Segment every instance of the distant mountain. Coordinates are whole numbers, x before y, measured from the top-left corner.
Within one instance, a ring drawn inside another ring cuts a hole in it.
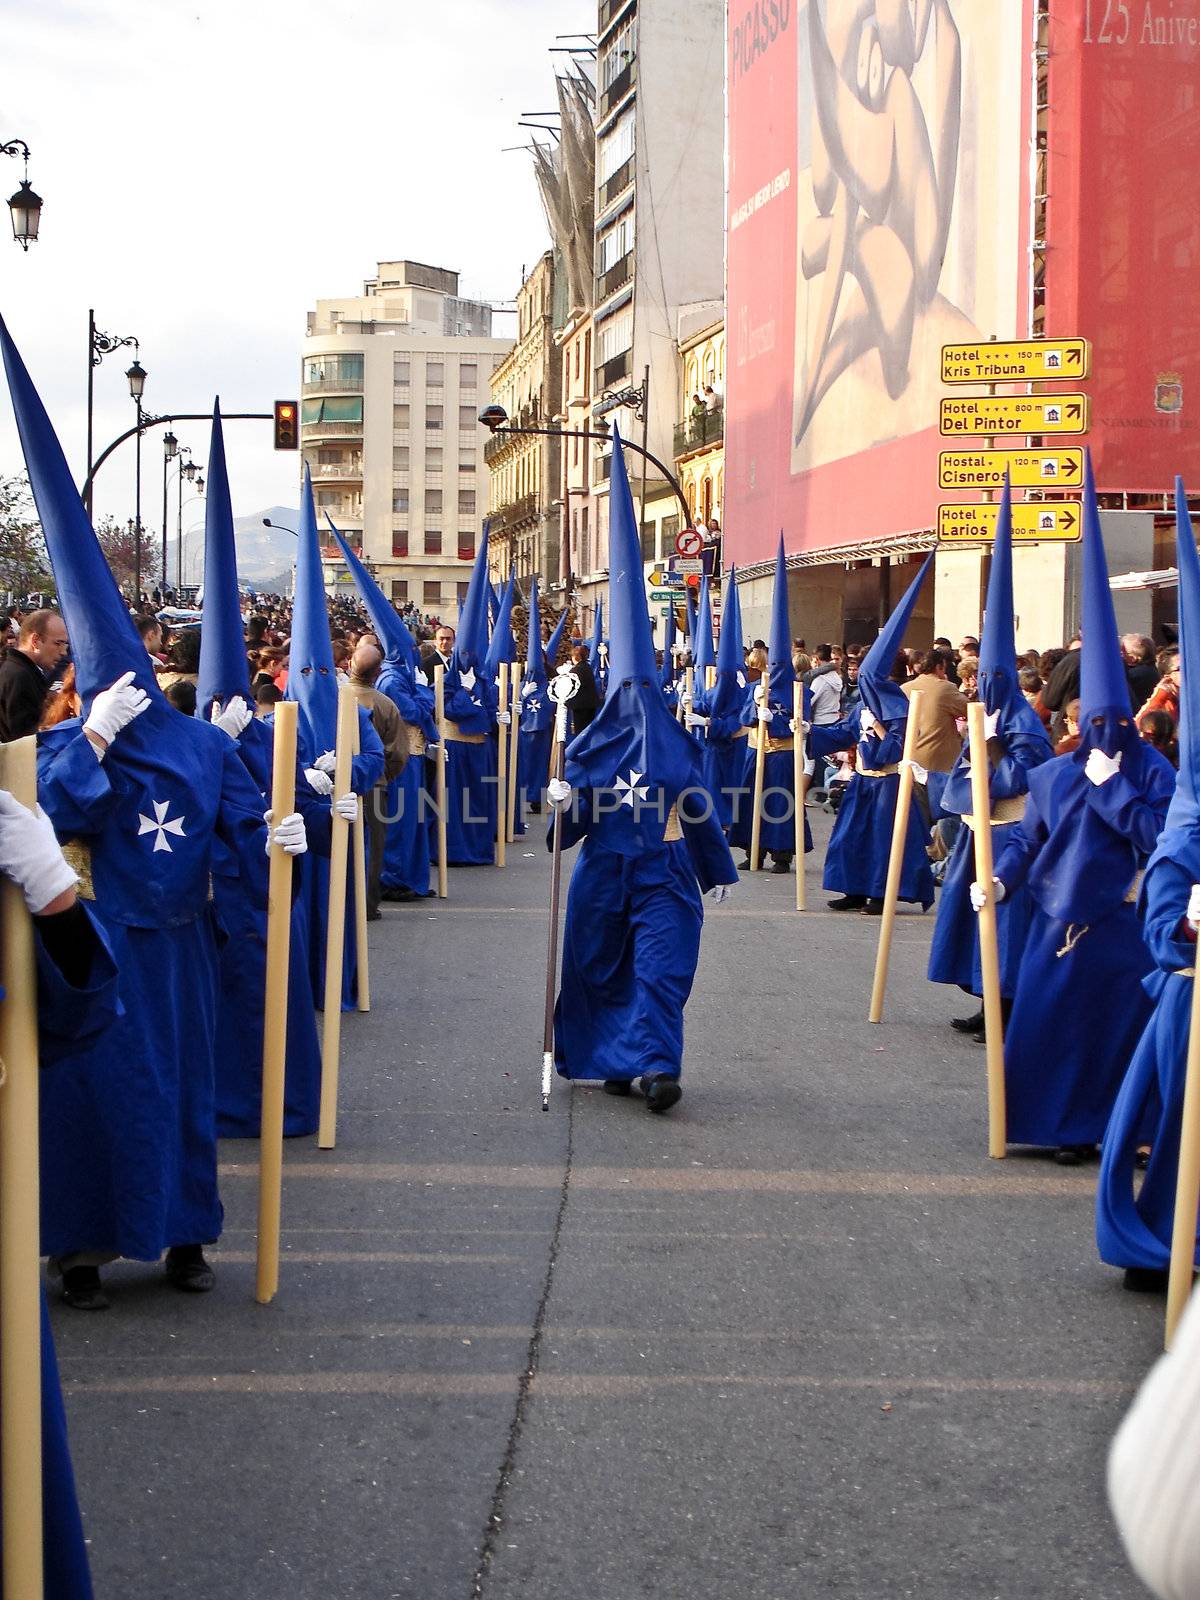
[[[286,574],[288,587],[295,558],[296,540],[286,529],[297,528],[300,514],[298,508],[272,506],[262,511],[235,518],[235,527],[238,573],[242,581],[255,583],[269,590],[281,589],[281,575]],[[264,527],[264,517],[282,527]]]

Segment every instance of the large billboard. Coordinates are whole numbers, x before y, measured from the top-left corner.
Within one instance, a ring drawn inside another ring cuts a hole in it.
[[[943,343],[1027,332],[1029,293],[1028,187],[1031,72],[1030,7],[1019,0],[733,0],[729,10],[729,193],[725,527],[725,558],[743,565],[769,557],[782,527],[789,551],[803,551],[930,528],[936,517],[940,348]]]
[[[1046,331],[1085,335],[1093,344],[1091,445],[1100,489],[1163,493],[1182,472],[1191,488],[1200,489],[1200,6],[1175,0],[1055,0],[1050,9],[1049,96],[1045,154],[1047,200]]]

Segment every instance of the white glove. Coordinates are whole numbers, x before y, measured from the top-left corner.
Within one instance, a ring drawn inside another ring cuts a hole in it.
[[[414,680],[420,686],[425,687],[429,687],[429,679],[425,671],[419,667],[414,670]]]
[[[356,822],[358,815],[358,796],[352,792],[334,799],[332,809],[342,819],[350,823]]]
[[[77,882],[76,874],[66,862],[49,819],[40,809],[30,810],[15,799],[9,792],[0,790],[0,872],[17,884],[31,913],[37,914]]]
[[[497,725],[509,725],[511,722],[511,713],[506,710],[498,710],[496,715]]]
[[[239,695],[233,695],[222,710],[218,701],[213,702],[210,714],[210,721],[235,741],[253,719],[253,713],[244,698]]]
[[[1100,786],[1114,777],[1120,768],[1123,752],[1119,751],[1111,758],[1096,747],[1089,751],[1085,766],[1085,774],[1094,785]]]
[[[98,693],[94,698],[91,710],[84,724],[84,731],[92,733],[107,745],[132,721],[149,707],[150,699],[146,691],[134,685],[134,672],[130,669],[109,688]]]
[[[333,782],[327,773],[314,766],[306,769],[304,775],[313,791],[323,797],[327,797],[333,793]]]
[[[272,845],[277,844],[290,856],[297,856],[306,852],[308,848],[306,830],[303,818],[299,812],[284,815],[276,825],[273,821],[274,814],[272,810],[266,810],[263,819],[267,826],[266,853],[270,854]]]
[[[708,728],[710,719],[707,717],[689,710],[685,713],[685,722],[688,727],[693,728]]]
[[[1193,933],[1200,932],[1200,883],[1192,886],[1186,913],[1186,922]]]
[[[525,699],[533,695],[537,692],[538,686],[535,682],[531,681],[524,684],[521,689],[520,694],[521,699]]]
[[[757,719],[760,724],[770,724],[773,720],[774,715],[769,705],[761,705],[757,707]]]
[[[984,730],[985,740],[989,741],[997,737],[997,733],[1000,716],[1000,709],[985,714],[984,721]]]
[[[860,726],[860,737],[865,738],[875,734],[879,725],[873,713],[865,705],[860,708],[859,716]]]
[[[572,786],[564,780],[557,778],[551,778],[547,787],[547,796],[552,806],[558,810],[564,810],[569,806],[572,796]]]
[[[686,708],[693,704],[693,697],[685,690],[679,694],[679,703]]]
[[[470,668],[466,671],[461,673],[459,679],[461,686],[469,692],[475,687],[476,681],[476,674],[473,668]]]
[[[969,897],[973,909],[978,913],[987,902],[988,898],[987,891],[977,882],[973,882],[969,890]],[[997,905],[1006,898],[1005,885],[997,878],[993,878],[992,898]]]
[[[714,904],[719,905],[724,903],[731,899],[736,885],[730,884],[717,884],[707,891],[707,896]]]
[[[928,777],[929,775],[927,769],[914,760],[909,760],[906,764],[912,769],[914,781],[923,785],[927,784]]]
[[[328,750],[317,758],[314,765],[317,770],[332,777],[336,769],[336,753]]]

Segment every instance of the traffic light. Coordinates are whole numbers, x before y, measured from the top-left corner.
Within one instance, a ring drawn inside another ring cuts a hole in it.
[[[274,402],[274,449],[279,450],[296,450],[299,446],[298,423],[299,411],[297,402],[289,400]]]

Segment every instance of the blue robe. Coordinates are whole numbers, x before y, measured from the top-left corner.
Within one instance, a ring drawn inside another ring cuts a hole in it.
[[[763,815],[760,827],[760,852],[792,855],[795,851],[795,814],[797,805],[803,806],[803,796],[796,797],[791,707],[784,709],[772,702],[773,718],[767,726],[769,739],[785,741],[787,748],[767,752],[764,762],[763,793]],[[742,773],[731,785],[730,843],[751,850],[757,749],[758,707],[750,688],[741,707],[740,721],[751,730],[745,740],[733,740],[735,753],[721,764],[731,770],[741,750]],[[813,851],[813,842],[808,820],[804,815],[804,852]],[[804,688],[803,714],[810,712],[809,690]],[[718,739],[726,726],[726,719],[716,718]]]
[[[301,881],[300,898],[305,919],[305,939],[309,955],[309,977],[313,1005],[320,1010],[324,1005],[329,885],[329,858],[310,852],[301,857]],[[359,725],[359,754],[353,757],[351,769],[351,792],[364,797],[382,780],[384,765],[383,747],[366,708],[361,705],[358,709]],[[356,1002],[356,928],[353,891],[353,850],[347,852],[347,884],[342,985],[342,1010],[354,1010]],[[310,767],[323,752],[310,747],[305,735],[305,724],[301,718],[299,733],[301,766]],[[338,796],[332,795],[325,800],[329,804]]]
[[[1101,1258],[1115,1267],[1166,1270],[1170,1262],[1193,985],[1194,978],[1180,974],[1195,971],[1198,944],[1183,924],[1191,890],[1200,869],[1200,859],[1186,867],[1168,856],[1152,861],[1142,887],[1144,936],[1155,965],[1143,982],[1153,1009],[1122,1082],[1103,1141],[1097,1198],[1096,1235]],[[1149,1142],[1151,1151],[1139,1188],[1135,1160],[1138,1145]]]
[[[497,828],[497,746],[490,736],[495,724],[495,708],[490,702],[483,674],[477,674],[474,692],[462,687],[454,670],[445,677],[445,714],[449,725],[446,752],[446,813],[447,860],[450,865],[491,865],[494,860]],[[431,857],[437,859],[437,816],[431,807],[429,822]]]
[[[882,900],[885,892],[899,786],[898,771],[877,778],[868,775],[899,763],[902,757],[906,718],[887,719],[883,739],[873,733],[859,739],[859,717],[811,729],[809,737],[811,752],[817,759],[857,745],[857,768],[847,784],[827,849],[823,888],[843,894]],[[914,802],[909,812],[898,899],[928,907],[934,902],[934,886],[927,849],[928,836],[921,810]]]
[[[153,706],[121,733],[101,763],[74,718],[39,736],[39,797],[61,839],[88,846],[94,912],[117,961],[122,1013],[87,1050],[67,1053],[41,1085],[42,1251],[54,1257],[85,1249],[154,1262],[171,1245],[212,1242],[221,1232],[215,1121],[215,1054],[218,974],[217,929],[209,890],[216,838],[235,855],[239,874],[265,900],[267,868],[261,800],[232,743],[218,728],[179,716],[164,703]]]
[[[696,694],[696,710],[710,719],[707,730],[701,729],[702,771],[704,785],[711,797],[718,821],[727,834],[737,820],[749,817],[753,802],[753,746],[748,736],[745,716],[750,690],[743,684],[724,682],[719,674],[716,684]],[[778,846],[782,850],[794,850],[794,843]],[[766,788],[773,787],[773,781],[767,781]],[[774,825],[764,819],[767,828]],[[745,842],[748,849],[748,833]]]
[[[956,985],[978,997],[983,991],[979,949],[978,916],[970,902],[970,888],[975,883],[974,834],[965,824],[956,838],[942,883],[928,965],[929,981]],[[1029,772],[1052,757],[1048,739],[1016,730],[1002,737],[1003,753],[989,765],[989,790],[994,812],[997,801],[1013,801],[1027,794]],[[996,907],[1001,995],[1012,999],[1034,911],[1033,900],[1024,885]],[[947,779],[940,801],[942,812],[967,817],[972,811],[970,763],[961,756]],[[993,859],[1002,854],[1009,831],[1019,819],[1015,815],[1010,822],[992,822]]]
[[[1125,769],[1100,786],[1090,783],[1076,754],[1054,759],[1030,773],[1026,811],[993,869],[1007,893],[1027,881],[1035,907],[1005,1039],[1008,1143],[1050,1147],[1101,1141],[1123,1076],[1150,1013],[1150,1001],[1141,984],[1152,967],[1128,890],[1155,846],[1174,787],[1174,771],[1159,754],[1144,745]]]
[[[426,764],[421,748],[413,748],[402,772],[388,785],[385,814],[387,826],[380,882],[384,890],[406,889],[422,897],[430,893],[430,841],[428,825],[430,801],[425,782]],[[411,670],[385,663],[375,687],[392,700],[415,742],[429,745],[437,743],[437,730],[432,716],[433,698],[431,690],[415,682]]]
[[[232,853],[218,846],[213,869],[214,904],[221,935],[216,1057],[217,1132],[220,1137],[256,1138],[260,1137],[267,929],[266,901],[246,889]],[[302,863],[294,865],[287,1005],[284,1133],[289,1137],[315,1133],[319,1119],[321,1052],[310,986],[307,918],[298,896]],[[260,793],[264,808],[270,804],[273,754],[273,718],[254,719],[235,741],[238,754]],[[328,857],[331,831],[329,799],[316,796],[297,761],[295,807],[304,818],[310,853]]]
[[[686,797],[680,804],[681,837],[630,855],[605,845],[606,827],[593,825],[591,791],[577,790],[577,808],[563,817],[563,846],[585,840],[568,889],[559,998],[555,1010],[555,1066],[561,1077],[626,1081],[651,1072],[681,1075],[684,1043],[683,1010],[690,993],[698,958],[703,917],[701,894],[716,884],[736,882],[736,871],[716,818]],[[700,820],[687,821],[689,804]]]

